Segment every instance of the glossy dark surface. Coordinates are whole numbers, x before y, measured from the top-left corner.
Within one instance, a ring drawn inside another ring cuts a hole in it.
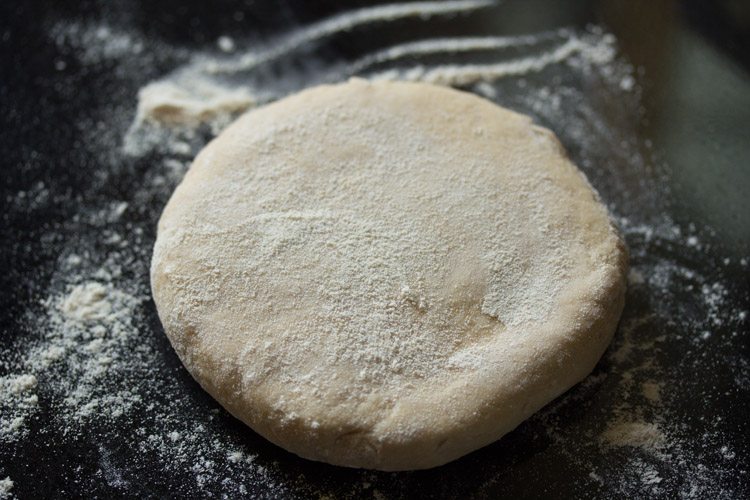
[[[629,291],[625,318],[653,318],[633,334],[641,345],[660,334],[668,337],[656,355],[671,416],[678,422],[681,451],[657,464],[660,480],[656,488],[626,475],[638,450],[628,448],[601,454],[597,445],[584,443],[603,428],[600,420],[615,404],[614,371],[607,357],[596,370],[600,381],[580,386],[495,444],[436,470],[395,474],[354,471],[307,462],[273,446],[225,413],[186,373],[164,336],[152,303],[145,305],[142,329],[162,355],[160,364],[141,376],[171,384],[180,397],[177,421],[205,420],[214,431],[226,433],[274,470],[275,486],[224,463],[217,474],[231,480],[198,485],[192,470],[165,472],[161,458],[139,451],[135,429],[151,425],[154,416],[142,408],[116,428],[94,425],[73,437],[47,422],[53,410],[42,402],[28,437],[13,443],[0,443],[0,478],[12,477],[18,498],[67,497],[242,497],[237,485],[244,482],[247,496],[373,496],[373,489],[386,497],[499,498],[646,496],[673,498],[690,494],[692,473],[708,468],[715,488],[698,491],[717,498],[736,498],[750,494],[748,424],[750,385],[747,320],[728,319],[715,329],[709,342],[698,347],[684,338],[684,317],[705,315],[705,305],[689,291],[646,286]],[[102,156],[92,154],[84,129],[107,122],[114,152],[130,123],[139,88],[187,61],[190,51],[213,45],[220,35],[261,40],[342,10],[338,2],[226,2],[140,1],[136,2],[3,2],[0,6],[0,205],[0,341],[10,349],[42,334],[29,327],[28,315],[43,313],[38,302],[54,282],[54,264],[70,240],[96,241],[97,227],[73,219],[85,207],[123,199],[138,207],[113,227],[127,236],[133,249],[128,271],[147,284],[147,269],[158,217],[169,191],[146,198],[134,197],[159,154],[133,159],[112,154],[106,177],[97,173]],[[634,102],[606,102],[597,108],[650,152],[638,172],[658,171],[643,188],[654,192],[640,196],[636,180],[627,175],[628,161],[622,161],[624,192],[605,173],[585,172],[618,216],[645,221],[663,212],[688,233],[691,226],[703,245],[697,249],[679,244],[684,240],[644,239],[636,232],[626,232],[634,265],[648,270],[673,261],[727,287],[726,311],[748,310],[748,267],[739,262],[750,255],[750,117],[749,10],[739,2],[654,2],[568,1],[510,1],[487,12],[445,19],[367,27],[333,36],[315,49],[315,56],[326,62],[349,59],[396,42],[430,36],[506,35],[599,24],[616,35],[622,56],[637,68],[640,109],[636,114],[618,109]],[[83,64],[77,48],[51,42],[50,29],[60,22],[98,22],[154,40],[131,64]],[[545,122],[558,134],[576,162],[588,158],[562,126]],[[104,476],[101,467],[103,446],[122,476],[120,483]],[[41,182],[47,194],[28,203],[19,203],[18,192],[33,192]],[[0,360],[0,375],[13,371],[17,358]],[[735,456],[728,463],[717,451],[725,442]],[[690,467],[675,464],[680,457],[693,462]],[[549,435],[550,422],[563,439]],[[348,2],[347,9],[372,2]],[[624,343],[619,332],[612,349]],[[514,108],[513,97],[500,101]]]

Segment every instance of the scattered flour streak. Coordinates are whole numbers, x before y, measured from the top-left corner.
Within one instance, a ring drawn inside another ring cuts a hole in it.
[[[439,38],[422,40],[396,45],[363,57],[350,65],[346,72],[350,75],[356,75],[374,65],[396,61],[403,58],[439,54],[452,54],[466,52],[497,50],[509,48],[518,48],[526,46],[532,47],[537,46],[547,41],[558,39],[568,32],[564,31],[529,35],[511,36],[470,37],[460,38]]]
[[[586,60],[598,63],[605,63],[614,59],[615,52],[612,46],[595,46],[573,37],[552,51],[540,55],[521,58],[514,60],[490,64],[445,65],[433,67],[418,66],[405,70],[395,69],[374,74],[370,77],[375,80],[398,80],[417,81],[439,85],[456,86],[465,86],[480,82],[496,80],[501,78],[539,72],[551,65],[561,63],[576,55],[582,55]]]
[[[345,32],[361,26],[378,22],[385,22],[414,17],[426,18],[436,15],[442,15],[469,12],[496,5],[497,1],[489,0],[456,0],[452,1],[428,1],[390,4],[364,8],[339,14],[314,24],[292,34],[278,43],[273,49],[257,54],[248,54],[241,56],[239,60],[226,63],[214,63],[207,67],[211,73],[234,73],[255,68],[259,65],[279,58],[290,52],[341,32]]]

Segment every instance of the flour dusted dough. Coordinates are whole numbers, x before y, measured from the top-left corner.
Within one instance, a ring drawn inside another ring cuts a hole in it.
[[[589,373],[610,341],[623,306],[627,254],[595,192],[565,154],[554,135],[522,116],[466,93],[426,84],[353,81],[314,88],[244,115],[201,151],[161,216],[152,264],[152,292],[167,335],[188,370],[225,408],[269,440],[301,456],[340,465],[390,470],[427,468],[443,464],[498,439]]]

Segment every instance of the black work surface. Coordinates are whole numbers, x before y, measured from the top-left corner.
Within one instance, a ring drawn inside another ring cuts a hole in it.
[[[616,36],[620,59],[633,65],[637,92],[622,96],[589,89],[598,111],[620,138],[609,145],[582,146],[575,131],[514,95],[524,92],[501,87],[495,101],[528,114],[554,130],[613,212],[629,246],[634,270],[621,326],[609,351],[590,378],[496,443],[442,467],[429,471],[390,473],[350,470],[306,461],[273,446],[227,414],[189,377],[166,340],[151,300],[137,306],[135,350],[143,346],[149,353],[108,377],[106,384],[130,386],[128,411],[107,418],[87,417],[82,423],[63,416],[66,394],[47,388],[44,376],[75,377],[71,369],[36,373],[38,405],[24,413],[23,433],[0,441],[0,478],[13,480],[8,493],[21,498],[74,497],[305,497],[444,498],[633,497],[740,498],[750,494],[748,424],[750,381],[747,334],[750,185],[750,11],[740,2],[563,2],[551,1],[509,1],[478,13],[375,24],[338,33],[266,70],[265,85],[290,68],[304,75],[315,64],[333,66],[396,43],[430,37],[509,35],[599,25]],[[74,284],[59,271],[71,254],[84,256],[83,270],[95,270],[107,257],[120,258],[118,280],[148,291],[148,265],[159,214],[174,184],[151,190],[141,188],[164,158],[159,150],[137,157],[120,154],[121,145],[136,109],[138,89],[185,63],[193,51],[214,47],[223,34],[251,46],[342,11],[337,2],[91,2],[3,2],[0,10],[0,164],[2,168],[0,246],[0,377],[27,372],[28,346],[44,342],[48,299]],[[603,443],[608,423],[622,415],[658,426],[663,435],[655,445]],[[105,26],[119,35],[144,41],[137,53],[124,53],[114,43],[96,53],[97,33],[84,46],[71,42],[86,26]],[[115,202],[128,203],[122,217],[110,219],[90,215]],[[107,253],[115,233],[124,240],[115,253]],[[197,438],[178,453],[173,450],[193,432]],[[15,414],[16,408],[0,406],[0,417]],[[374,4],[349,1],[346,10]],[[177,439],[158,435],[175,428]],[[227,458],[234,449],[245,459]]]

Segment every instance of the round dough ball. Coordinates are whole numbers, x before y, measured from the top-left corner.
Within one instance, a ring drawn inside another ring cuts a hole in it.
[[[185,366],[200,384],[230,412],[272,442],[303,457],[339,465],[387,470],[421,469],[443,464],[496,440],[589,373],[609,343],[623,307],[627,255],[597,195],[566,155],[553,134],[527,118],[470,94],[427,84],[354,81],[310,89],[244,115],[206,146],[172,196],[160,220],[151,271],[153,294],[164,329]]]

